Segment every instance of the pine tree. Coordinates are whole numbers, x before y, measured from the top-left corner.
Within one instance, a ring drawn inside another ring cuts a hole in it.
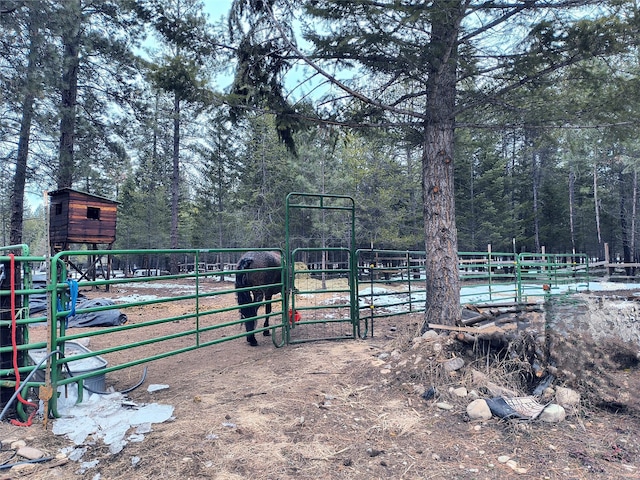
[[[155,32],[165,47],[161,59],[151,66],[151,80],[157,88],[172,95],[173,103],[172,117],[173,121],[173,133],[171,201],[171,248],[178,248],[179,240],[180,163],[181,129],[184,121],[181,111],[183,104],[207,105],[211,97],[202,68],[212,54],[212,43],[207,30],[206,19],[202,11],[202,4],[195,0],[178,0],[169,3],[156,0],[151,0],[138,4],[138,14],[146,21],[151,23]],[[171,271],[177,274],[178,267],[176,262],[172,260]]]
[[[464,111],[497,111],[506,105],[499,100],[522,86],[532,84],[569,65],[592,56],[619,52],[624,44],[617,39],[625,25],[603,7],[598,13],[603,17],[575,22],[571,14],[589,2],[553,2],[541,7],[535,2],[506,4],[497,8],[492,4],[471,4],[453,0],[439,0],[431,3],[312,0],[302,2],[304,37],[313,46],[304,53],[293,38],[289,23],[297,6],[287,0],[264,2],[237,0],[234,5],[235,28],[246,33],[238,49],[237,92],[245,93],[244,100],[256,103],[261,100],[272,106],[285,96],[282,78],[296,61],[302,59],[315,73],[324,77],[338,93],[328,90],[325,106],[330,99],[335,107],[329,120],[349,125],[376,125],[400,128],[422,148],[422,174],[425,247],[427,252],[427,304],[424,326],[433,323],[454,324],[460,319],[457,246],[454,193],[454,132]],[[518,22],[519,28],[510,30],[511,37],[503,42],[492,41],[491,35],[500,34],[506,23]],[[288,107],[277,109],[278,115],[290,118]]]

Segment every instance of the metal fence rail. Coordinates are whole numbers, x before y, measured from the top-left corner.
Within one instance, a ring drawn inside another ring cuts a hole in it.
[[[540,300],[547,296],[587,290],[589,285],[588,258],[582,254],[518,254],[499,252],[459,252],[460,299],[462,304],[478,304],[523,303]],[[426,303],[427,291],[425,283],[426,252],[387,250],[363,249],[357,251],[357,283],[359,306],[359,318],[363,331],[373,327],[373,320],[377,318],[424,311]]]
[[[527,297],[535,293],[541,284],[548,295],[561,294],[568,292],[585,290],[589,289],[589,281],[590,277],[588,257],[583,254],[542,254],[520,253],[518,257],[518,282],[520,294],[519,301],[526,301]]]
[[[17,389],[26,397],[29,389],[50,384],[55,389],[75,382],[81,387],[106,374],[248,335],[239,314],[234,283],[236,261],[246,249],[121,250],[88,250],[60,252],[51,258],[31,256],[26,245],[0,247],[0,263],[5,280],[0,285],[0,330],[2,334],[0,376],[3,398]],[[316,336],[308,340],[366,337],[373,334],[374,319],[424,311],[428,292],[425,282],[426,253],[419,251],[385,250],[328,248],[322,249],[302,248],[282,257],[280,298],[272,299],[272,324],[268,327],[257,327],[253,332],[270,331],[275,346],[307,340],[290,334],[318,326],[331,335]],[[589,277],[588,259],[583,255],[519,254],[481,252],[461,252],[459,256],[462,303],[526,302],[532,298],[588,289]],[[333,266],[314,270],[312,274],[340,276],[343,283],[329,288],[314,286],[307,289],[298,280],[312,271],[295,265],[298,253],[301,259],[324,249],[340,261]],[[84,315],[96,315],[106,313],[126,315],[128,321],[122,324],[91,329],[69,329],[68,323]],[[87,276],[76,272],[77,265],[96,265],[95,258],[109,256],[107,264],[114,269]],[[80,302],[83,293],[118,294],[116,301],[93,304]],[[66,355],[68,348],[82,338],[89,338],[98,348]],[[88,359],[104,359],[105,364],[97,369],[74,371],[74,364]],[[320,295],[337,297],[329,303],[298,302],[298,297]],[[184,259],[180,274],[168,275],[168,264],[177,257]],[[134,286],[154,291],[153,297],[125,296]],[[52,355],[35,373],[34,350]],[[57,395],[48,402],[52,413],[57,416]],[[141,310],[154,309],[154,318],[142,317]],[[18,416],[25,418],[24,406],[17,404]],[[346,329],[335,335],[328,327],[344,327]],[[36,272],[41,265],[47,268],[46,274]],[[36,342],[30,337],[37,332],[41,334]],[[295,313],[302,313],[300,322],[296,323]],[[134,272],[130,267],[137,264],[143,265]],[[38,286],[34,280],[39,276],[44,277]],[[27,382],[19,381],[30,375],[34,376]],[[256,316],[256,320],[264,320],[265,314]],[[80,402],[84,389],[78,388]]]
[[[236,270],[230,269],[185,272],[177,275],[123,276],[107,275],[108,279],[82,280],[76,282],[72,271],[66,266],[72,261],[75,265],[90,263],[89,256],[106,255],[124,261],[128,256],[167,257],[173,255],[192,255],[198,264],[199,256],[214,250],[110,250],[98,251],[62,251],[51,259],[51,283],[45,287],[55,300],[50,302],[48,314],[51,320],[41,314],[29,315],[29,308],[22,309],[17,324],[27,328],[48,325],[47,341],[31,342],[27,339],[17,349],[22,352],[45,349],[49,352],[59,350],[61,354],[52,356],[50,362],[50,383],[55,388],[72,383],[86,386],[88,380],[116,371],[185,352],[246,336],[244,321],[240,319],[233,282]],[[130,297],[116,303],[105,302],[97,306],[83,307],[78,297],[74,298],[74,292],[103,292],[125,291],[134,286],[144,286],[159,291],[153,298]],[[259,327],[254,332],[269,330],[275,346],[284,346],[286,335],[284,281],[273,285],[281,288],[282,298],[272,300],[271,326],[267,328]],[[71,318],[106,312],[117,313],[127,316],[129,321],[123,325],[101,327],[96,329],[75,329],[66,327]],[[102,346],[98,349],[65,356],[66,348],[82,338],[89,338]],[[72,364],[91,358],[106,359],[106,366],[97,370],[73,372]],[[32,289],[20,287],[10,291],[0,291],[1,298],[14,296],[24,298],[43,293],[43,289]],[[17,387],[13,366],[0,369],[0,378],[3,389]],[[148,306],[156,306],[156,318],[140,320],[136,318],[140,309]],[[45,260],[38,257],[20,257],[13,260],[24,267]],[[34,369],[33,361],[23,358],[18,369],[20,373],[26,375]],[[29,387],[36,387],[45,384],[41,379],[19,384],[25,396]],[[247,249],[225,249],[215,251],[239,257]],[[49,403],[52,413],[57,416],[57,403],[55,394]],[[179,306],[179,314],[169,314],[168,305]],[[14,346],[1,347],[4,353],[14,351]],[[82,401],[83,388],[78,388],[78,401]],[[286,265],[283,261],[281,278],[285,279]],[[3,329],[10,324],[10,320],[1,320]],[[257,302],[252,305],[262,305],[268,302]]]
[[[361,336],[365,336],[370,332],[373,336],[374,318],[386,317],[424,311],[426,302],[425,267],[426,252],[412,251],[365,249],[356,250],[357,268],[356,274]]]

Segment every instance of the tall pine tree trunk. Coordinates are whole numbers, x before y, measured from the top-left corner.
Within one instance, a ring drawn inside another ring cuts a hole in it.
[[[180,149],[180,98],[177,92],[174,93],[173,124],[173,149],[172,160],[171,205],[171,216],[170,239],[171,249],[177,249],[179,244],[178,228],[180,179],[179,155]],[[178,274],[178,256],[172,255],[170,259],[170,269],[172,274]]]
[[[574,209],[575,197],[575,173],[572,164],[569,167],[569,177],[568,182],[569,192],[569,212],[570,234],[572,247],[572,251],[574,254],[576,250],[575,233],[575,218],[574,220],[575,213]]]
[[[429,323],[455,325],[461,318],[458,264],[457,237],[455,218],[454,183],[454,145],[457,49],[457,41],[461,6],[457,1],[445,0],[437,3],[441,4],[433,24],[431,47],[441,53],[439,59],[426,66],[429,72],[427,84],[428,99],[423,144],[422,171],[422,183],[426,260],[426,307],[422,331],[427,331]]]
[[[600,222],[599,204],[598,193],[597,168],[597,162],[595,162],[593,169],[593,195],[595,211],[595,218],[598,244],[598,248],[602,248],[602,240]]]
[[[62,41],[64,46],[63,59],[63,70],[61,90],[59,160],[57,183],[58,188],[72,187],[74,172],[74,146],[78,81],[79,58],[81,15],[81,9],[80,0],[69,0],[63,3],[65,15],[66,15]]]
[[[631,257],[631,262],[637,262],[636,254],[635,239],[636,222],[637,208],[637,193],[638,181],[637,170],[638,169],[634,168],[633,175],[632,198],[632,208],[630,233],[631,237],[630,241]]]
[[[29,5],[29,13],[28,24],[30,42],[24,92],[22,102],[22,115],[13,185],[12,187],[11,204],[10,245],[22,244],[24,201],[24,197],[32,120],[34,111],[34,100],[37,92],[41,89],[38,70],[38,62],[40,55],[40,48],[42,41],[40,29],[40,2],[34,2]]]
[[[455,325],[461,318],[459,289],[457,235],[455,224],[455,212],[452,151],[454,143],[454,132],[453,125],[436,125],[427,126],[423,157],[423,194],[426,260],[426,288],[427,292],[425,320],[422,330],[427,330],[429,323]]]
[[[619,181],[620,209],[619,216],[620,214],[620,221],[623,252],[623,263],[631,263],[631,251],[629,243],[629,236],[627,220],[626,195],[626,187],[625,176],[623,170],[623,166],[620,166],[621,170],[618,177]],[[625,267],[626,274],[627,276],[631,275],[631,271],[630,267]]]
[[[534,247],[536,253],[541,253],[539,207],[539,193],[541,176],[540,155],[541,155],[539,151],[535,150],[532,155],[532,185],[533,203],[532,207],[533,211],[534,235]]]

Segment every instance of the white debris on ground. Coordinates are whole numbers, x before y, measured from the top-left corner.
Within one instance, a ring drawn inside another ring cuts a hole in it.
[[[170,387],[169,385],[165,384],[151,384],[153,385],[149,385],[147,389],[148,392],[151,393],[162,390],[169,389]]]
[[[152,431],[151,425],[155,423],[162,423],[172,418],[174,406],[154,403],[145,405],[137,405],[127,400],[125,396],[118,392],[106,395],[90,394],[85,391],[85,398],[82,403],[76,404],[77,398],[77,392],[76,385],[72,384],[67,387],[67,392],[65,397],[63,386],[58,401],[58,412],[61,416],[53,422],[53,433],[57,435],[64,435],[68,438],[77,446],[85,444],[90,437],[92,441],[100,441],[109,446],[109,450],[113,454],[119,453],[128,442],[142,442],[145,434]],[[69,447],[68,451],[63,452],[72,460],[81,460],[84,453],[83,448]]]

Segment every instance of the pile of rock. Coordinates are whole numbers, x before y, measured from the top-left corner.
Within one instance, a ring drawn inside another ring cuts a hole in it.
[[[67,462],[66,456],[61,453],[53,457],[47,456],[47,454],[41,450],[28,445],[29,438],[21,439],[11,437],[0,440],[3,453],[11,452],[11,459],[2,465],[3,469],[10,469],[10,475],[26,474],[36,469],[38,464],[46,463],[48,467],[57,466],[61,465]]]
[[[463,358],[452,353],[456,349],[449,348],[457,341],[455,335],[439,334],[433,330],[429,330],[421,336],[413,339],[412,349],[405,351],[395,350],[379,354],[373,365],[380,368],[382,376],[404,376],[408,371],[440,371],[442,383],[451,385],[442,393],[438,385],[426,386],[408,382],[403,382],[403,387],[410,393],[418,394],[426,401],[431,401],[438,409],[451,410],[456,406],[467,401],[466,414],[470,420],[485,421],[493,417],[520,420],[537,420],[550,423],[562,422],[568,414],[574,414],[580,406],[580,394],[574,390],[558,386],[554,387],[546,386],[538,396],[527,395],[496,383],[484,373],[467,366]]]

